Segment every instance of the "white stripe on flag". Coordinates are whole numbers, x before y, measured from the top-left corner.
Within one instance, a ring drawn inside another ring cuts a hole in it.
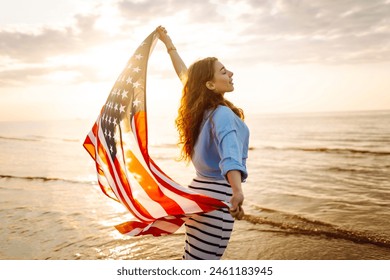
[[[166,188],[161,185],[160,187],[163,193],[167,196],[173,200],[178,204],[179,204],[185,213],[196,213],[202,211],[202,210],[196,202],[190,199],[188,199],[182,196],[177,194]],[[189,193],[195,193],[190,190],[176,183],[169,179],[164,175],[152,164],[151,165],[151,169],[156,175],[157,176],[175,188],[183,191]]]
[[[114,177],[113,179],[107,165],[101,160],[99,156],[97,156],[97,159],[102,168],[112,190],[113,190],[117,197],[122,203],[123,204],[128,205],[133,212],[135,216],[141,220],[148,221],[152,221],[153,219],[148,218],[144,216],[136,209],[126,193],[117,173],[117,169],[113,167],[113,173],[114,173],[117,184],[115,184]],[[99,128],[98,133],[98,137],[101,141],[101,143],[104,147],[105,151],[109,151],[108,147],[106,145],[105,139],[103,134],[102,129]],[[114,166],[114,164],[110,156],[108,155],[106,159],[111,163],[108,163],[112,166]],[[123,200],[120,195],[121,193],[125,201],[123,201]],[[122,153],[117,153],[120,154]]]

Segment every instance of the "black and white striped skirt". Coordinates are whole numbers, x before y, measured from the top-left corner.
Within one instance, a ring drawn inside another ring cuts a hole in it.
[[[202,214],[194,214],[186,221],[185,226],[186,233],[185,240],[185,245],[183,259],[188,260],[217,260],[221,258],[227,246],[233,229],[234,219],[229,212],[227,208],[225,208]],[[232,190],[230,185],[225,181],[212,181],[201,178],[195,178],[188,187],[198,192],[215,198],[224,201],[229,202],[232,195]]]

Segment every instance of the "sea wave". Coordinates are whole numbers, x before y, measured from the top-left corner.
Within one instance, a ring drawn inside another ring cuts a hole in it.
[[[314,236],[324,236],[330,238],[348,240],[357,243],[361,243],[372,244],[381,247],[390,248],[390,238],[382,236],[372,232],[364,232],[342,228],[336,225],[322,221],[310,219],[297,214],[288,213],[274,209],[265,208],[255,205],[251,205],[252,207],[261,212],[262,213],[257,215],[251,214],[245,214],[244,220],[253,224],[261,224],[268,225],[280,229],[283,233]]]
[[[149,145],[150,147],[159,148],[163,148],[176,149],[178,148],[178,144],[174,143],[161,143],[157,144],[153,144]]]
[[[0,174],[0,179],[17,179],[21,180],[34,181],[34,180],[46,182],[56,181],[69,183],[78,184],[87,184],[91,185],[92,184],[96,184],[96,181],[78,180],[69,179],[63,178],[50,177],[40,176],[24,176],[8,175]]]
[[[289,150],[294,151],[313,152],[326,153],[347,154],[369,154],[377,156],[390,156],[390,151],[367,150],[360,149],[342,148],[317,147],[283,147],[267,146],[263,149],[270,150]]]
[[[10,141],[9,140],[14,141],[18,141],[37,142],[48,142],[53,141],[72,142],[80,142],[80,140],[78,139],[63,138],[49,137],[42,136],[36,135],[30,135],[32,136],[20,137],[4,136],[0,136],[0,140]]]
[[[383,170],[377,168],[373,169],[363,168],[365,167],[359,168],[361,167],[353,168],[335,167],[330,167],[326,169],[328,171],[340,173],[353,173],[364,174],[377,175],[381,175],[382,171]],[[384,169],[389,168],[390,166],[383,166]]]
[[[20,141],[32,141],[37,142],[35,141],[40,141],[39,139],[25,138],[14,137],[0,136],[0,140],[5,140]]]

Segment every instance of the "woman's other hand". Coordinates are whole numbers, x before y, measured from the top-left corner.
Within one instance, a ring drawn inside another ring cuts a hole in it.
[[[232,170],[227,173],[227,178],[230,185],[231,185],[233,194],[231,200],[230,199],[231,206],[229,210],[231,214],[234,218],[239,220],[243,218],[244,214],[244,212],[242,208],[243,200],[244,202],[244,197],[241,185],[241,172],[237,170]]]
[[[236,193],[238,194],[233,194],[233,195],[230,201],[231,204],[231,208],[229,210],[230,214],[236,219],[241,220],[245,214],[243,209],[242,206],[244,199],[244,197],[242,193]]]

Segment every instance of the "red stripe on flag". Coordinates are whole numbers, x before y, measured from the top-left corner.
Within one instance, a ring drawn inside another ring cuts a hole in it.
[[[174,187],[170,184],[166,182],[166,180],[174,182],[171,178],[164,173],[154,162],[150,157],[148,153],[147,144],[147,121],[146,112],[139,112],[134,115],[134,125],[136,132],[138,143],[145,160],[150,170],[151,164],[162,174],[163,178],[159,177],[162,175],[156,173],[151,170],[152,173],[155,177],[159,183],[167,189],[179,195],[191,200],[196,201],[199,207],[205,212],[215,210],[215,208],[226,207],[226,205],[220,201],[216,199],[200,194],[191,194],[181,191]]]
[[[96,159],[96,156],[94,144],[91,139],[89,135],[88,135],[85,140],[83,145],[84,147],[93,159]],[[90,133],[92,133],[95,137],[96,139],[97,131],[97,126],[96,122],[95,122]]]
[[[121,202],[133,215],[141,220],[154,219],[146,209],[142,205],[142,204],[135,200],[132,194],[130,186],[123,170],[121,166],[115,158],[114,163],[114,167],[111,163],[110,159],[110,155],[108,155],[104,146],[98,138],[97,139],[98,153],[100,158],[102,159],[108,168],[111,177],[114,181]],[[125,194],[124,192],[123,194],[119,187],[119,183],[115,174],[118,175],[120,183],[123,186]],[[132,205],[139,213],[136,213],[128,203],[125,198],[125,197],[129,199]],[[142,216],[139,215],[140,212]]]
[[[150,223],[144,223],[136,221],[131,221],[125,222],[115,226],[118,231],[123,234],[128,234],[132,236],[134,235],[144,235],[151,234],[154,236],[159,236],[173,233],[185,222],[186,216],[181,216],[179,217],[162,218]],[[164,227],[169,229],[163,229],[157,226],[160,224],[164,223]],[[134,231],[138,232],[135,234]]]
[[[153,177],[150,174],[144,167],[133,153],[134,152],[130,151],[126,151],[125,157],[128,159],[127,168],[131,173],[135,174],[135,178],[143,189],[147,194],[150,198],[152,200],[160,204],[164,209],[168,215],[177,215],[184,214],[184,212],[180,206],[175,201],[168,197],[163,193]]]
[[[146,163],[148,163],[150,158],[149,155],[148,150],[147,129],[147,119],[146,112],[142,111],[136,113],[133,117],[134,124],[133,129],[135,128],[135,133],[137,137],[138,145]]]
[[[192,193],[188,193],[178,189],[165,181],[163,177],[160,177],[160,175],[156,173],[155,173],[152,168],[151,171],[160,184],[162,185],[169,190],[181,196],[194,201],[197,202],[198,206],[205,212],[208,212],[216,209],[217,208],[226,208],[227,206],[225,203],[217,199],[201,194]],[[151,164],[157,169],[159,169],[157,165],[151,160]],[[166,179],[168,179],[174,182],[173,180],[172,180],[167,176],[162,172],[163,176],[166,176],[165,180]]]
[[[142,154],[143,154],[145,161],[150,168],[151,163],[165,178],[160,178],[160,175],[156,173],[151,170],[152,174],[155,176],[159,183],[167,189],[179,195],[195,201],[201,201],[204,203],[197,203],[202,210],[206,212],[211,211],[216,209],[214,208],[226,207],[226,205],[220,201],[216,199],[200,194],[195,195],[184,192],[179,190],[165,181],[168,180],[174,182],[171,178],[164,173],[154,162],[150,157],[148,153],[147,140],[147,119],[146,112],[141,111],[134,115],[134,126],[136,129],[136,133],[139,146]],[[199,200],[194,197],[194,196],[198,196]]]

